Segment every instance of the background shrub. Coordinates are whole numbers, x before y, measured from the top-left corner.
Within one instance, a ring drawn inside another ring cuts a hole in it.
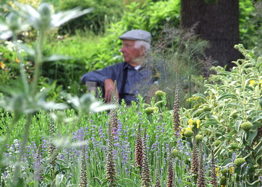
[[[90,30],[96,33],[103,33],[105,30],[107,24],[115,20],[119,19],[123,11],[123,6],[122,1],[108,0],[62,0],[64,1],[59,1],[58,6],[58,10],[66,10],[71,9],[76,7],[87,8],[92,8],[94,9],[91,13],[71,21],[65,25],[60,28],[59,32],[62,33],[75,33],[75,31],[80,29],[83,30]]]

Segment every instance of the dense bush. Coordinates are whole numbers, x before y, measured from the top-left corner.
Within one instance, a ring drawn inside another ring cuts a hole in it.
[[[218,74],[212,76],[205,84],[206,90],[204,95],[198,94],[188,99],[193,105],[192,109],[185,110],[182,115],[186,123],[187,121],[190,127],[191,120],[201,120],[200,131],[195,131],[195,135],[200,133],[204,138],[205,144],[209,150],[213,150],[217,158],[217,166],[220,171],[220,181],[223,177],[227,177],[224,182],[233,187],[232,181],[236,180],[240,186],[259,186],[259,182],[258,178],[261,174],[261,167],[262,159],[260,155],[262,154],[261,138],[262,126],[262,107],[261,103],[262,87],[262,56],[255,55],[254,50],[245,50],[242,45],[236,46],[246,58],[235,61],[236,66],[229,72],[223,68],[219,67],[214,68]],[[234,167],[235,174],[223,173],[222,170],[231,168],[229,167]],[[243,162],[238,163],[241,159]]]

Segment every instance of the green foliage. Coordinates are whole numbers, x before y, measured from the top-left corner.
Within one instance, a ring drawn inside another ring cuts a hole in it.
[[[255,3],[254,1],[250,0],[240,0],[239,4],[240,10],[240,16],[239,20],[240,30],[240,37],[241,43],[243,43],[245,47],[251,48],[258,47],[257,51],[261,51],[262,48],[261,43],[261,35],[262,35],[261,31],[261,27],[262,13],[261,15],[262,9],[262,3],[260,2],[259,1]]]
[[[73,33],[77,30],[81,29],[82,30],[90,30],[96,33],[100,33],[104,32],[107,25],[109,23],[115,20],[119,19],[119,18],[123,11],[123,8],[122,1],[108,0],[60,0],[59,3],[58,10],[64,10],[71,9],[76,7],[87,8],[93,8],[93,10],[91,14],[83,16],[68,23],[62,27],[60,29],[60,33]]]
[[[47,61],[43,63],[43,76],[49,79],[49,81],[56,81],[58,85],[62,85],[64,90],[74,94],[77,94],[85,92],[81,84],[80,86],[80,77],[86,72],[85,67],[92,65],[86,64],[90,58],[96,51],[98,47],[97,46],[99,42],[99,37],[91,33],[78,32],[75,36],[66,36],[62,39],[60,35],[56,36],[51,36],[48,40],[45,51],[46,55],[49,55],[53,53],[69,57],[68,59],[57,61],[51,62]]]

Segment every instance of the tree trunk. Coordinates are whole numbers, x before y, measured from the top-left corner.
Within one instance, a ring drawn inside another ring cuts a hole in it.
[[[231,61],[238,59],[240,57],[240,53],[232,47],[239,42],[239,0],[181,0],[181,23],[183,28],[190,28],[195,25],[195,33],[205,40],[209,41],[210,47],[206,51],[206,56],[210,57],[218,62],[218,65],[232,67]]]

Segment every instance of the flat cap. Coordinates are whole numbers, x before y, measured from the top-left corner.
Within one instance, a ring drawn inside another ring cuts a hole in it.
[[[151,41],[151,34],[149,32],[142,30],[132,30],[130,31],[129,31],[120,36],[119,39],[124,40],[140,40],[150,43]]]

